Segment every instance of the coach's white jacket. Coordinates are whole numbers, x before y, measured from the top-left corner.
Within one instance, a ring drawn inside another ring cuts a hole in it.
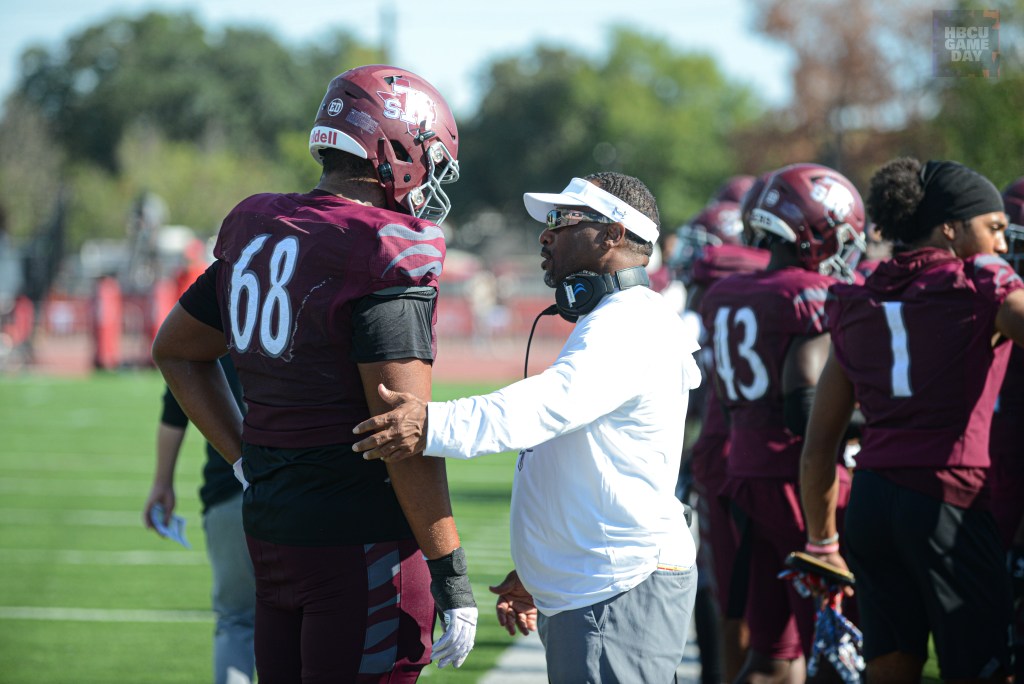
[[[487,395],[428,405],[426,455],[467,459],[480,455],[518,449],[511,505],[511,555],[521,580],[545,616],[592,605],[634,587],[652,574],[659,563],[691,568],[696,553],[675,488],[680,465],[688,392],[700,383],[700,374],[692,355],[699,348],[695,338],[658,294],[642,286],[609,294],[592,312],[579,320],[554,364],[542,373]]]

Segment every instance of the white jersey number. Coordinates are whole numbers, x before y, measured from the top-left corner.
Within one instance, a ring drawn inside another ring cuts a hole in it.
[[[758,325],[752,309],[748,307],[743,307],[735,311],[734,316],[731,308],[723,307],[716,312],[715,320],[714,343],[716,371],[726,391],[729,400],[736,401],[741,394],[745,400],[751,401],[764,397],[769,387],[769,374],[763,362],[754,349],[757,338]],[[752,379],[750,384],[737,383],[735,379],[735,369],[732,364],[730,341],[731,336],[739,333],[742,326],[742,338],[737,347],[736,352],[748,365]]]
[[[903,302],[883,302],[884,310],[887,324],[890,333],[891,349],[893,356],[893,365],[891,371],[892,397],[910,397],[913,393],[910,380],[910,361],[908,337],[902,311]]]
[[[260,345],[264,352],[273,357],[277,357],[287,348],[292,327],[292,312],[286,286],[294,275],[298,254],[298,239],[292,236],[286,237],[275,245],[270,257],[268,278],[270,286],[261,304],[261,297],[259,279],[249,265],[255,255],[263,249],[270,234],[263,234],[252,239],[245,247],[233,267],[230,284],[229,311],[232,337],[235,348],[242,353],[248,351],[258,326]],[[243,309],[241,304],[243,292],[245,303]]]

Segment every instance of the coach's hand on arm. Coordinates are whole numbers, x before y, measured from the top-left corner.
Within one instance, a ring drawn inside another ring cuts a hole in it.
[[[499,624],[507,630],[510,635],[514,636],[517,629],[524,635],[537,630],[537,610],[532,596],[525,588],[518,577],[516,570],[511,570],[501,584],[489,587],[490,592],[498,594],[496,605],[497,616]]]
[[[369,460],[380,458],[387,462],[395,462],[423,452],[426,445],[426,402],[411,393],[394,391],[380,383],[376,388],[382,402],[392,410],[374,416],[356,426],[353,431],[357,434],[374,433],[353,445],[354,451],[363,453],[363,458]]]

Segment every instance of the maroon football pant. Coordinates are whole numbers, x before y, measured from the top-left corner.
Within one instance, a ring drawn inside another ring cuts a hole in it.
[[[414,540],[351,546],[305,547],[274,544],[246,536],[255,571],[257,596],[255,632],[256,669],[261,684],[312,684],[346,682],[414,683],[429,659],[435,611],[429,588],[429,571]]]

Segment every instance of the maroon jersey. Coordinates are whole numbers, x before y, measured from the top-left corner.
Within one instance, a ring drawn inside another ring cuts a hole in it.
[[[943,249],[928,248],[902,253],[879,265],[864,286],[835,285],[826,308],[836,356],[852,383],[865,419],[857,468],[882,469],[919,468],[985,468],[989,466],[989,432],[995,399],[1005,372],[1010,344],[991,345],[997,311],[1007,295],[1024,285],[1007,263],[995,255],[978,255],[963,261]]]
[[[1024,460],[1021,456],[1021,446],[1024,442],[1024,348],[1013,344],[1005,377],[998,398],[992,420],[990,443],[990,452],[992,461],[991,482],[992,511],[996,519],[1004,544],[1008,549],[1012,542],[1017,526],[1024,514]]]
[[[691,464],[694,479],[704,488],[705,492],[714,495],[720,493],[725,477],[729,427],[718,399],[714,382],[709,382],[707,388],[699,437],[692,447]],[[725,244],[720,246],[710,245],[705,248],[703,254],[693,265],[692,282],[697,285],[706,288],[725,277],[739,273],[747,273],[762,270],[767,266],[771,254],[766,250],[738,245]],[[702,335],[702,347],[708,348],[706,335]],[[704,370],[706,376],[710,374],[711,367]],[[703,312],[703,302],[697,308]]]
[[[727,471],[730,478],[797,478],[802,439],[787,430],[784,423],[781,373],[788,350],[796,337],[821,335],[827,328],[823,309],[828,288],[836,279],[799,268],[786,268],[779,270],[736,275],[717,282],[707,293],[703,303],[704,321],[712,341],[718,398],[727,410],[730,423],[730,442]]]
[[[701,258],[693,264],[692,282],[707,287],[721,279],[737,273],[747,273],[762,270],[768,265],[771,253],[767,250],[739,245],[724,244],[706,246]]]
[[[420,287],[435,293],[445,254],[443,231],[432,223],[383,209],[371,207],[318,191],[307,194],[262,194],[245,199],[224,219],[214,253],[225,265],[219,271],[217,288],[225,334],[246,394],[248,409],[243,428],[243,441],[267,447],[302,448],[355,442],[352,427],[370,416],[353,352],[353,306],[358,300],[377,292]]]

